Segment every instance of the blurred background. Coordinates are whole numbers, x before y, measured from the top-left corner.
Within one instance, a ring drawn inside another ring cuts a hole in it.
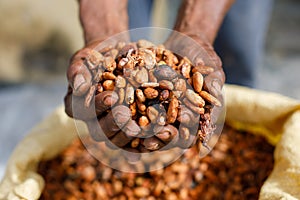
[[[30,130],[36,124],[53,111],[57,106],[62,105],[67,86],[65,74],[70,56],[83,45],[82,31],[80,27],[77,1],[72,0],[58,1],[45,1],[23,0],[14,1],[2,0],[0,4],[0,51],[0,155],[0,179],[3,175],[7,160],[16,145]],[[263,61],[259,67],[258,82],[258,89],[275,92],[300,100],[300,81],[299,77],[300,71],[300,0],[275,0],[271,22],[269,27],[265,50],[265,55]]]

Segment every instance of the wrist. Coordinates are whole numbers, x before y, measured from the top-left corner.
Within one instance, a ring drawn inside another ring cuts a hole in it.
[[[124,31],[128,29],[127,0],[79,0],[80,8],[80,19],[84,32],[85,43],[87,44],[93,41],[98,40],[104,40],[113,35]]]
[[[232,4],[233,4],[234,0],[208,0],[210,1],[204,0],[184,0],[181,7],[174,29],[180,32],[182,32],[188,35],[196,35],[202,38],[206,38],[209,43],[212,44],[216,36],[224,17]]]

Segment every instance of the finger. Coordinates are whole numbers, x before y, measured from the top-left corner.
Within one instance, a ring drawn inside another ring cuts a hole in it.
[[[123,147],[129,143],[129,142],[133,139],[129,137],[122,131],[121,131],[117,133],[111,138],[111,142],[117,146],[119,147]]]
[[[72,90],[69,85],[69,87],[68,92],[64,99],[65,107],[65,111],[67,114],[67,115],[76,119],[84,120],[84,121],[92,119],[97,117],[96,114],[95,107],[92,105],[88,106],[90,107],[86,107],[84,106],[85,98],[83,97],[75,96],[72,94]]]
[[[115,105],[119,98],[116,92],[112,91],[103,91],[95,96],[95,107],[97,115],[101,115],[104,112],[109,109],[114,105]]]
[[[162,127],[157,125],[155,126],[153,130],[155,134],[155,136],[165,143],[167,143],[171,141],[172,140],[172,142],[176,142],[177,141],[173,141],[173,138],[174,140],[177,134],[178,136],[178,132],[177,128],[176,128],[172,125],[168,124],[168,125]]]
[[[219,70],[217,70],[211,73],[207,76],[204,79],[204,89],[206,90],[215,97],[219,97],[222,93],[222,88],[224,84],[225,80],[225,75],[223,70],[221,69]]]
[[[87,67],[84,63],[84,60],[82,59],[74,59],[70,64],[67,72],[67,76],[69,83],[71,86],[73,90],[73,94],[77,96],[81,96],[85,94],[88,91],[92,84],[92,75]]]
[[[198,46],[198,51],[196,50],[192,52],[191,53],[191,60],[197,67],[198,62],[197,62],[200,58],[204,63],[206,65],[212,67],[216,70],[215,71],[220,69],[222,65],[221,59],[219,57],[216,53],[213,47],[210,43],[206,42],[195,36],[192,36]],[[199,48],[202,49],[200,52]],[[197,47],[196,48],[197,50]]]
[[[166,145],[156,137],[154,136],[152,137],[146,138],[142,141],[142,145],[147,149],[151,151],[154,151],[159,149],[163,147],[164,146]]]
[[[122,128],[122,129],[127,136],[130,137],[134,137],[138,135],[141,131],[140,125],[139,127],[136,122],[137,121],[131,120]]]
[[[101,127],[104,133],[109,138],[113,136],[122,128],[126,125],[131,118],[131,112],[129,108],[125,106],[121,105],[114,107],[107,115],[103,117],[99,120],[99,124]]]

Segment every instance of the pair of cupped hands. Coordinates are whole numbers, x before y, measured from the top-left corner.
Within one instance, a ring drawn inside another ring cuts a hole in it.
[[[109,138],[112,142],[121,146],[125,143],[128,139],[124,133],[119,134],[120,130],[131,131],[137,131],[138,127],[134,126],[130,123],[131,117],[131,112],[128,106],[120,105],[113,107],[113,111],[101,119],[96,118],[108,109],[111,109],[118,99],[117,94],[113,91],[106,91],[92,96],[92,104],[88,107],[85,106],[85,97],[93,83],[93,76],[85,61],[88,55],[91,50],[99,50],[99,46],[108,45],[114,46],[119,42],[129,42],[127,35],[126,37],[112,37],[107,40],[97,40],[89,43],[83,48],[78,51],[71,57],[69,66],[67,71],[68,89],[65,99],[65,112],[71,117],[85,121],[87,125],[90,134],[95,141],[104,141]],[[176,50],[175,53],[181,56],[185,56],[190,59],[192,63],[196,65],[200,62],[204,63],[206,66],[214,67],[214,72],[211,73],[204,78],[204,86],[214,95],[220,94],[225,78],[222,66],[221,60],[215,52],[210,42],[200,35],[181,33],[174,31],[168,38],[164,44],[167,50]]]

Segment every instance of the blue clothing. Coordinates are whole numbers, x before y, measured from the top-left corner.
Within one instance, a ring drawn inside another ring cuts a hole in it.
[[[237,0],[227,14],[221,27],[215,42],[215,49],[222,60],[223,64],[223,68],[226,75],[226,82],[229,83],[247,86],[251,87],[255,87],[257,72],[261,62],[264,51],[265,38],[272,10],[273,0]]]
[[[142,27],[147,27],[151,26],[151,17],[153,0],[128,0],[128,5],[129,25],[129,29],[132,29]]]

